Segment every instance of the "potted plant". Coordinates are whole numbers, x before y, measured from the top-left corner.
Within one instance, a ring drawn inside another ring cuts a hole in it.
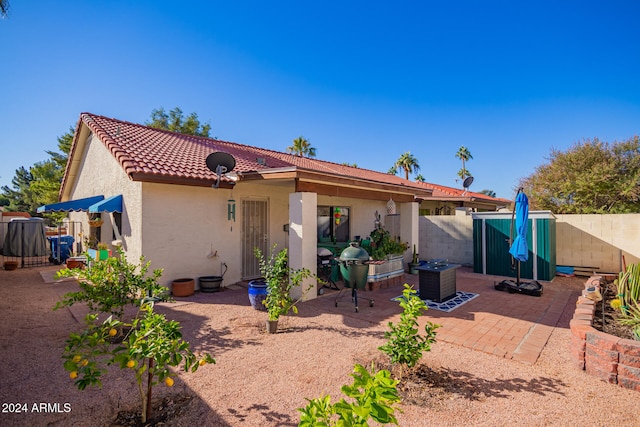
[[[105,260],[109,258],[109,253],[108,244],[100,242],[95,245],[95,248],[90,248],[87,250],[89,257],[96,261],[101,260]]]
[[[396,238],[391,237],[390,233],[376,222],[376,227],[370,234],[370,242],[369,253],[373,261],[369,262],[368,282],[373,287],[373,283],[386,281],[391,277],[395,277],[404,273],[404,260],[403,253],[408,249],[408,244]]]
[[[416,246],[414,243],[413,247],[412,260],[410,264],[409,262],[409,266],[410,274],[417,274],[417,267],[420,265],[418,257],[418,254],[416,250]]]
[[[303,280],[314,276],[309,270],[305,268],[294,270],[288,266],[288,259],[287,248],[283,249],[276,254],[275,251],[277,245],[273,245],[269,259],[266,259],[263,253],[256,247],[255,252],[258,259],[261,273],[267,285],[267,294],[262,302],[267,309],[268,317],[266,324],[268,333],[275,333],[277,329],[278,320],[280,316],[288,314],[289,311],[298,312],[296,305],[311,288],[313,284],[303,291],[300,298],[294,299],[291,295],[291,290],[296,287],[301,286]]]
[[[370,245],[371,250],[370,255],[375,260],[384,260],[395,255],[401,255],[406,251],[408,247],[407,243],[402,242],[398,239],[395,239],[391,237],[389,232],[382,227],[376,227],[370,234],[370,238],[371,242]]]
[[[97,228],[102,226],[104,222],[101,218],[97,218],[93,219],[89,219],[89,226],[93,228]]]

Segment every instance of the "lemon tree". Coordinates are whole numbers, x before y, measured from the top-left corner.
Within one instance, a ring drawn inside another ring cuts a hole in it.
[[[72,333],[66,343],[63,355],[65,369],[70,372],[69,376],[80,390],[84,390],[89,385],[102,387],[102,378],[110,364],[134,372],[141,401],[141,416],[143,423],[151,417],[151,399],[153,386],[163,383],[170,388],[174,383],[172,367],[178,367],[187,372],[196,372],[200,366],[216,361],[208,354],[198,356],[191,351],[189,343],[182,339],[179,322],[166,319],[164,315],[154,312],[152,302],[147,302],[140,307],[139,315],[131,323],[127,324],[110,316],[101,323],[97,314],[88,314],[85,320],[87,327],[80,333]],[[113,332],[120,330],[128,331],[120,342]]]

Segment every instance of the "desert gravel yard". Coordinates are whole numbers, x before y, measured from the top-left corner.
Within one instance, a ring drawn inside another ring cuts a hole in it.
[[[377,347],[383,344],[388,321],[397,321],[401,310],[389,297],[402,292],[400,287],[369,292],[376,297],[375,307],[363,306],[357,314],[348,302],[335,307],[333,296],[328,294],[300,305],[300,315],[281,318],[279,334],[264,334],[265,313],[250,308],[246,288],[235,286],[218,293],[199,293],[171,304],[164,304],[157,310],[182,323],[184,336],[196,352],[209,352],[217,359],[217,364],[203,366],[195,374],[180,372],[172,389],[161,384],[153,389],[155,396],[170,417],[162,426],[296,426],[300,417],[297,409],[306,405],[306,399],[331,394],[333,402],[342,397],[340,386],[350,383],[354,364],[382,360]],[[570,332],[568,328],[579,287],[570,283],[548,283],[545,287],[570,286],[574,296],[555,325],[539,358],[532,364],[495,355],[440,341],[423,358],[419,371],[423,380],[402,385],[410,389],[397,416],[401,426],[582,426],[640,425],[640,394],[596,379],[575,368],[569,358]],[[69,332],[81,330],[86,308],[79,306],[52,311],[54,305],[64,293],[77,289],[74,280],[55,283],[51,280],[55,267],[0,271],[0,394],[2,405],[0,426],[105,426],[128,425],[123,416],[116,422],[117,413],[137,410],[140,405],[133,374],[113,367],[103,381],[103,388],[77,389],[62,365],[62,351]],[[439,321],[428,312],[424,320]]]

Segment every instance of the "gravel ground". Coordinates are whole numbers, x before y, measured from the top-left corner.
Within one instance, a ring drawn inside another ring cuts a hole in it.
[[[387,321],[373,323],[351,316],[328,314],[319,309],[320,305],[302,305],[298,316],[281,319],[280,334],[268,335],[263,332],[266,315],[249,307],[245,292],[226,290],[216,294],[198,294],[188,303],[180,302],[158,308],[171,318],[182,322],[184,335],[196,352],[210,352],[217,360],[217,364],[204,366],[195,374],[178,373],[174,387],[157,386],[153,391],[174,416],[164,426],[296,426],[299,419],[298,409],[306,404],[305,399],[330,394],[334,401],[341,397],[340,387],[351,382],[353,364],[378,358]],[[403,403],[398,418],[400,426],[574,426],[638,425],[640,394],[593,378],[573,367],[568,354],[570,335],[568,324],[573,313],[565,312],[538,361],[532,366],[444,343],[436,343],[423,359],[422,368],[440,381],[434,388],[423,384],[426,400],[420,404]],[[85,310],[81,307],[52,311],[52,307],[62,294],[76,288],[75,282],[46,283],[38,269],[0,271],[0,344],[2,359],[0,375],[1,426],[114,426],[118,411],[135,410],[140,404],[130,372],[112,369],[101,388],[77,389],[62,366],[61,354],[68,332],[79,330]],[[50,274],[51,267],[42,274]]]

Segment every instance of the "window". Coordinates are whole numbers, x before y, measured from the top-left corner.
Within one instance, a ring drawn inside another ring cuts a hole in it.
[[[118,212],[114,212],[113,214],[113,218],[115,223],[115,227],[111,227],[113,228],[112,235],[112,240],[117,240],[119,236],[116,236],[115,228],[116,226],[120,234],[122,234],[122,213]]]
[[[318,206],[317,223],[318,242],[350,242],[350,231],[349,216],[350,208],[341,206]]]

